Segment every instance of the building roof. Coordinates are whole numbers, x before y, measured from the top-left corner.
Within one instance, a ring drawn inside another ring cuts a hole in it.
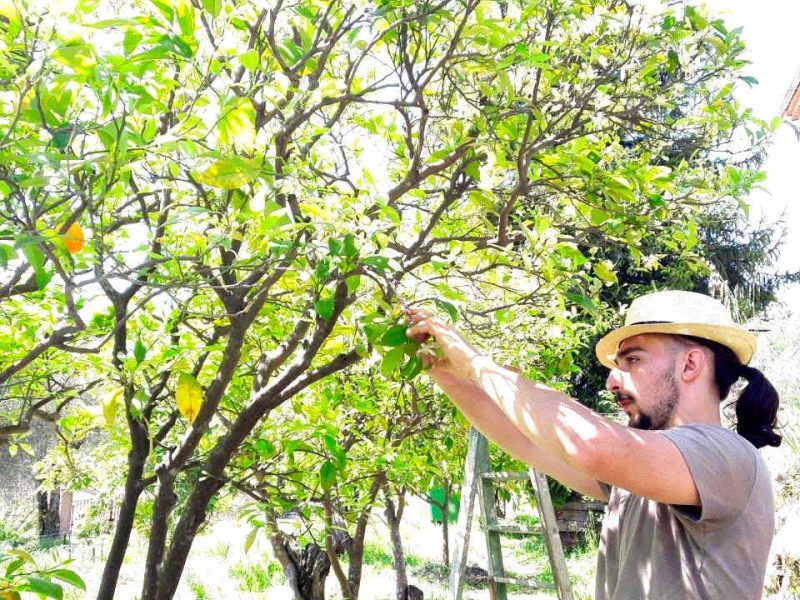
[[[787,92],[786,96],[781,107],[781,112],[784,116],[793,121],[800,121],[800,70],[799,70]]]

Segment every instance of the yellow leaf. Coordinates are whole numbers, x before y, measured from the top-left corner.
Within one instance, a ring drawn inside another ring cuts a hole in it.
[[[185,373],[180,373],[176,393],[176,401],[177,407],[182,416],[192,423],[195,419],[199,411],[202,404],[203,396],[202,388],[198,382],[191,374]]]
[[[202,184],[225,189],[237,189],[242,187],[256,178],[258,173],[249,167],[244,161],[233,159],[220,159],[211,164],[206,170],[199,173],[194,174],[195,179]]]
[[[305,202],[301,202],[299,205],[302,211],[310,214],[324,221],[328,222],[332,222],[333,220],[330,214],[323,208],[314,204],[309,203]]]
[[[608,283],[617,283],[617,277],[613,270],[613,266],[611,262],[606,260],[593,264],[593,271],[599,278]]]
[[[221,108],[222,115],[217,125],[221,141],[224,143],[233,145],[240,149],[247,150],[253,150],[256,136],[255,121],[255,111],[250,101],[237,99],[236,104],[229,104]]]
[[[73,222],[62,236],[64,242],[67,250],[71,253],[74,254],[83,249],[84,245],[84,234],[79,222]]]
[[[120,388],[111,394],[103,401],[102,406],[104,418],[108,428],[112,427],[116,418],[119,406],[121,405],[123,396],[123,390]]]
[[[2,16],[9,20],[13,18],[17,18],[17,11],[12,0],[0,0],[0,16]]]

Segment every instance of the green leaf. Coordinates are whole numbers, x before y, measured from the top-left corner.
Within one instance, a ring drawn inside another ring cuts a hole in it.
[[[697,13],[696,9],[688,5],[685,10],[686,17],[690,24],[692,28],[697,31],[707,28],[708,22],[704,17]]]
[[[364,259],[364,264],[371,266],[377,270],[383,272],[389,269],[389,259],[385,257],[381,256],[372,256]]]
[[[452,322],[457,321],[458,317],[458,310],[455,305],[442,299],[436,298],[435,302],[438,307],[446,312],[449,316]]]
[[[27,584],[20,586],[20,590],[30,591],[55,600],[62,600],[63,596],[63,589],[60,585],[32,575],[29,575],[25,577]]]
[[[352,294],[359,289],[361,282],[361,277],[358,275],[353,275],[346,278],[345,282],[348,290],[348,294]]]
[[[757,85],[759,84],[758,80],[754,77],[750,76],[741,76],[738,78],[748,84],[748,86],[752,87],[753,85]]]
[[[319,299],[315,304],[315,310],[319,316],[326,320],[330,320],[333,314],[335,307],[335,301],[332,299]]]
[[[126,30],[123,40],[123,50],[126,57],[131,55],[138,46],[143,36],[137,29],[131,27]]]
[[[141,340],[142,339],[137,339],[137,340],[134,346],[134,356],[138,364],[144,361],[146,354],[146,348]]]
[[[77,588],[86,591],[86,585],[82,578],[75,572],[69,569],[59,569],[49,572],[52,576],[65,582]]]
[[[44,269],[44,255],[40,249],[36,246],[31,244],[27,244],[22,247],[24,255],[33,269],[34,269],[35,279],[38,289],[44,289],[52,277],[53,274],[48,272]]]
[[[16,252],[12,246],[5,244],[0,243],[0,267],[5,268],[7,267],[10,260],[13,260],[16,256]]]
[[[214,17],[218,16],[221,10],[222,4],[222,0],[202,0],[203,8]]]
[[[409,338],[405,335],[408,328],[408,324],[397,324],[388,329],[381,338],[380,343],[381,345],[393,347],[402,345],[409,341]]]
[[[52,55],[55,60],[71,68],[77,74],[83,76],[90,76],[94,74],[96,66],[96,61],[92,49],[80,40],[72,40],[57,48]]]
[[[344,237],[344,249],[345,255],[348,259],[352,260],[358,256],[358,250],[355,245],[355,238],[353,234],[346,234]]]
[[[320,484],[324,491],[328,492],[335,482],[336,480],[336,468],[332,461],[325,461],[320,469],[319,476]]]
[[[328,243],[329,251],[332,256],[339,256],[343,248],[343,242],[335,238],[329,238]]]
[[[409,359],[402,369],[401,373],[404,379],[411,380],[415,378],[423,369],[423,363],[420,357],[416,355],[409,358]]]
[[[405,350],[404,346],[398,346],[387,352],[383,358],[380,366],[381,372],[384,377],[390,377],[400,364],[405,355]]]
[[[6,568],[5,577],[8,578],[22,566],[26,562],[22,559],[18,559],[11,560]]]
[[[255,49],[250,49],[239,56],[239,60],[242,66],[249,71],[253,72],[257,70],[259,63],[259,54]]]
[[[672,74],[676,73],[680,65],[679,59],[678,55],[674,49],[669,49],[667,55],[667,71]]]
[[[346,456],[345,452],[338,444],[333,436],[327,434],[323,436],[323,440],[327,449],[334,459],[336,467],[340,469],[344,468],[346,461]]]
[[[388,328],[383,324],[368,323],[364,325],[364,330],[368,341],[373,344],[377,344],[379,339]]]
[[[157,7],[158,9],[167,21],[171,21],[174,15],[174,11],[169,2],[165,2],[161,0],[150,0],[150,3]]]
[[[275,446],[271,441],[263,438],[257,440],[255,444],[255,448],[258,453],[260,458],[264,459],[268,459],[273,457],[277,454],[277,450]]]
[[[575,293],[566,293],[565,295],[569,300],[578,305],[584,308],[590,312],[594,314],[598,312],[597,308],[591,299],[583,295]]]

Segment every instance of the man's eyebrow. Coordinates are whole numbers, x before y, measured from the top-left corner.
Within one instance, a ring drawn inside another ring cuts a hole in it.
[[[617,353],[614,359],[615,365],[619,359],[623,358],[629,354],[636,352],[643,352],[647,351],[642,347],[638,347],[634,346],[625,349]]]

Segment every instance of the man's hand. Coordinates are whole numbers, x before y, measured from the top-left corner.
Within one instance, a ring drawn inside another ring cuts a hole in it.
[[[429,337],[434,339],[435,348],[439,350],[441,357],[437,358],[427,356],[423,357],[424,365],[431,367],[431,375],[436,375],[436,371],[446,371],[456,376],[471,380],[476,380],[481,361],[489,361],[482,355],[454,328],[435,317],[427,309],[413,308],[407,312],[407,318],[410,325],[407,332],[407,336],[423,344]]]

